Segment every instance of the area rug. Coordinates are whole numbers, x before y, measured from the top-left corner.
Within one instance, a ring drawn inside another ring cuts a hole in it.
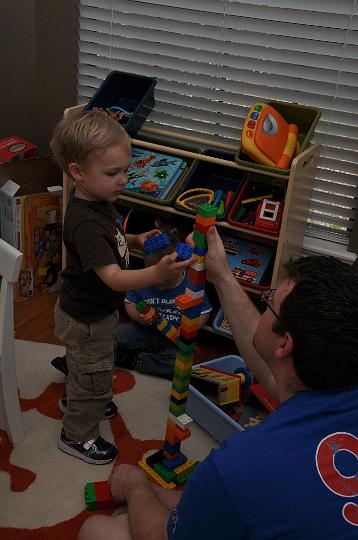
[[[16,362],[21,404],[26,434],[26,440],[13,449],[4,429],[4,423],[0,424],[0,538],[4,540],[42,540],[77,539],[81,523],[93,513],[86,511],[83,492],[84,485],[88,482],[106,480],[113,468],[113,464],[98,466],[88,464],[61,452],[57,447],[62,417],[57,404],[64,388],[64,376],[51,366],[50,361],[53,357],[64,354],[64,349],[59,346],[16,340]],[[125,463],[136,464],[142,457],[162,447],[168,411],[168,401],[171,385],[169,381],[128,371],[117,370],[114,379],[114,400],[118,405],[120,414],[111,420],[101,421],[101,435],[108,440],[115,441],[119,453],[116,464]],[[182,443],[182,450],[192,460],[202,460],[213,447],[217,447],[217,442],[198,426],[194,424],[191,437]]]

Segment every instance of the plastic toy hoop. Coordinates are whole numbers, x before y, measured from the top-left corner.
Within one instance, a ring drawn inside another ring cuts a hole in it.
[[[204,204],[204,202],[211,204],[214,198],[214,191],[210,189],[204,188],[195,188],[188,190],[179,195],[179,196],[176,200],[176,204],[190,211],[195,211],[192,207],[188,205],[188,202],[197,200],[201,200]]]

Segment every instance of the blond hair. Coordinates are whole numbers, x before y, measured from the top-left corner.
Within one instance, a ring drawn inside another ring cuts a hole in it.
[[[72,163],[82,164],[87,160],[91,153],[97,150],[104,150],[117,145],[122,145],[127,148],[130,155],[130,138],[122,126],[103,111],[97,110],[91,110],[72,116],[67,116],[57,123],[54,129],[53,135],[50,145],[55,161],[66,174],[69,174],[69,165]]]

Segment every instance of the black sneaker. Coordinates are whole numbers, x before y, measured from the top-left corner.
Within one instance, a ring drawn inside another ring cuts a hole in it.
[[[117,415],[118,413],[118,408],[114,402],[110,401],[106,406],[105,412],[104,419],[110,419]],[[60,410],[64,415],[67,411],[67,399],[66,397],[62,397],[59,402],[59,408]]]
[[[54,367],[61,372],[67,377],[69,372],[68,370],[66,358],[66,355],[65,355],[61,357],[55,357],[51,362],[52,366]]]
[[[107,442],[101,437],[84,442],[77,442],[67,438],[62,430],[58,444],[59,449],[68,454],[83,460],[88,463],[101,465],[109,463],[115,459],[117,455],[117,451],[114,445]]]
[[[115,368],[121,368],[129,370],[133,370],[136,368],[137,360],[137,352],[126,349],[121,348],[117,346],[114,364]]]

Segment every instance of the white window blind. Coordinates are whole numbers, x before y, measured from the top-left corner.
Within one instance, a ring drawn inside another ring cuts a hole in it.
[[[358,0],[247,0],[243,2],[232,0],[81,0],[80,19],[79,103],[87,102],[110,71],[117,70],[158,78],[155,93],[156,104],[146,123],[185,134],[198,134],[203,138],[238,145],[244,119],[250,106],[257,101],[270,99],[298,103],[319,108],[322,114],[313,141],[322,144],[322,158],[315,182],[307,235],[342,244],[342,250],[347,248],[357,205],[358,187]]]

